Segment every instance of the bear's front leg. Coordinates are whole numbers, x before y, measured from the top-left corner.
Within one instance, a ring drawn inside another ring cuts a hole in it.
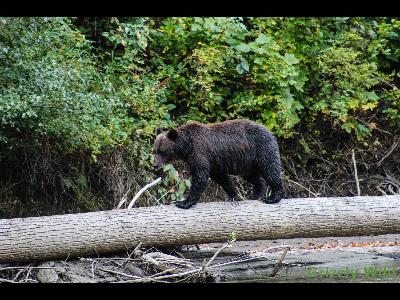
[[[192,176],[191,187],[187,199],[186,199],[182,201],[176,202],[176,206],[180,208],[187,209],[196,204],[200,198],[202,194],[206,188],[209,176],[209,172],[206,170],[197,170],[199,171],[194,171],[192,172]]]

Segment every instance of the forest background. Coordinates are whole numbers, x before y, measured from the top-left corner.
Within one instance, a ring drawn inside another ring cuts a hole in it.
[[[357,196],[356,182],[359,182],[362,196],[400,193],[400,146],[400,103],[399,99],[400,19],[372,17],[309,18],[273,17],[134,17],[16,18],[0,17],[0,218],[45,215],[111,209],[123,198],[130,200],[140,188],[157,177],[152,168],[152,147],[157,127],[172,128],[191,120],[209,123],[238,118],[250,119],[265,125],[279,138],[286,197]],[[138,205],[168,204],[183,197],[190,186],[190,178],[183,165],[164,166],[162,184],[147,191],[138,201]],[[225,194],[211,182],[203,201],[223,199]],[[241,195],[246,196],[246,184],[236,179]],[[354,161],[357,165],[358,179],[354,175]]]

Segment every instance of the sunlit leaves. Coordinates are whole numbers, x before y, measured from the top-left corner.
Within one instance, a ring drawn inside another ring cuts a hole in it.
[[[60,140],[59,146],[66,151],[86,150],[96,153],[130,142],[133,134],[138,140],[152,138],[154,128],[161,124],[166,126],[192,119],[208,122],[220,121],[231,118],[250,118],[263,123],[280,136],[287,137],[299,134],[299,127],[310,127],[321,118],[331,121],[335,128],[362,138],[377,127],[364,117],[373,112],[381,112],[391,120],[399,120],[399,94],[396,85],[398,71],[400,23],[397,19],[360,18],[256,18],[213,17],[118,18],[103,18],[102,29],[96,28],[96,41],[75,28],[69,18],[0,18],[0,96],[0,114],[2,125],[19,132],[30,131],[42,135],[50,135]],[[168,78],[168,83],[161,87],[159,83]],[[145,154],[146,148],[138,156],[148,159]]]
[[[296,55],[286,53],[284,57],[284,61],[289,65],[293,65],[299,63],[298,59],[294,56]]]

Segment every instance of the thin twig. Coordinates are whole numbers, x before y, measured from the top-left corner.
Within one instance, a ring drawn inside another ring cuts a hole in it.
[[[20,181],[15,183],[7,187],[3,190],[2,191],[3,194],[5,194],[5,192],[9,190],[16,185],[21,184],[19,183],[24,182],[22,180]]]
[[[149,277],[144,277],[143,280],[123,280],[116,282],[111,282],[114,283],[134,283],[147,282],[151,281],[159,283],[170,283],[169,281],[165,281],[156,279]]]
[[[208,268],[210,269],[233,264],[245,262],[254,260],[262,258],[267,260],[274,261],[274,260],[269,258],[264,255],[266,253],[270,253],[283,248],[283,249],[287,249],[290,250],[290,246],[288,245],[279,245],[281,246],[276,246],[268,248],[263,251],[263,254],[254,255],[250,257],[243,258],[234,260],[231,260],[227,262],[223,262],[209,266]]]
[[[153,275],[149,276],[149,278],[152,278],[157,277],[161,275],[165,275],[164,274],[172,272],[180,268],[175,267],[174,268],[170,268],[162,271]]]
[[[155,280],[165,279],[170,278],[180,277],[196,273],[202,270],[201,269],[199,266],[198,268],[180,273],[168,275],[166,275],[155,277],[146,277],[139,279],[124,281],[125,282],[144,282],[150,279]]]
[[[391,194],[394,195],[399,194],[397,193],[393,190],[393,189],[392,185],[388,185],[388,189]]]
[[[356,183],[357,191],[357,195],[360,196],[361,194],[359,182],[357,170],[357,167],[356,162],[354,149],[352,149],[352,158],[354,169],[354,175]]]
[[[15,281],[6,279],[0,278],[0,282],[11,283],[18,283],[16,282]]]
[[[316,197],[318,197],[318,195],[314,193],[309,189],[298,183],[292,180],[287,178],[288,181],[294,183],[299,186],[303,188],[309,192],[311,194]]]
[[[289,248],[286,248],[282,254],[281,257],[275,266],[270,276],[273,277],[275,276],[280,268],[283,261],[286,256],[287,252],[288,252]]]
[[[96,262],[96,260],[93,260],[92,264],[91,265],[92,278],[94,278],[95,277],[94,272],[94,266]]]
[[[23,266],[19,267],[8,267],[0,268],[0,272],[3,271],[7,270],[26,269],[24,270],[31,269],[54,269],[54,267],[36,267]]]
[[[129,193],[131,189],[129,188],[127,192],[125,193],[121,199],[121,200],[117,206],[116,208],[119,209],[122,205],[122,204],[126,202],[128,193]]]
[[[109,273],[117,275],[126,276],[124,277],[132,278],[136,279],[141,278],[141,277],[128,274],[116,271],[100,268],[97,268],[97,270],[98,270]]]
[[[138,254],[138,250],[139,250],[142,244],[142,240],[132,251],[128,256],[124,262],[123,261],[122,266],[125,266],[131,259],[132,255],[136,255]]]
[[[377,189],[379,191],[383,194],[381,195],[387,195],[387,193],[378,186]]]
[[[31,266],[29,269],[28,267],[28,271],[26,275],[25,280],[26,282],[28,280],[32,270]]]
[[[223,266],[240,263],[256,260],[262,258],[271,261],[275,261],[275,260],[268,258],[262,255],[259,255],[251,257],[242,259],[232,260],[224,262],[219,263],[214,265],[209,266],[208,269],[214,269]]]
[[[98,257],[94,259],[97,260],[105,260],[109,261],[118,260],[126,260],[128,259],[130,261],[134,261],[137,259],[129,259],[125,257],[115,257],[111,258],[105,257]],[[91,258],[80,258],[80,261],[93,261],[93,259]]]
[[[204,274],[206,270],[213,260],[217,257],[219,253],[230,245],[234,243],[235,241],[235,239],[232,239],[226,243],[216,251],[210,260],[202,267],[202,272],[200,273]]]
[[[26,270],[22,269],[20,270],[19,270],[13,279],[13,281],[15,281],[20,277],[18,276]]]
[[[374,128],[374,129],[387,134],[392,135],[393,135],[392,133],[385,130],[381,129],[377,127]],[[369,124],[363,120],[356,117],[355,119],[362,123],[368,127],[371,124]]]
[[[397,140],[392,146],[387,154],[375,164],[379,167],[384,160],[396,149],[400,142],[400,136]]]
[[[143,187],[134,197],[128,206],[128,209],[131,209],[135,203],[137,199],[141,196],[141,194],[149,188],[157,184],[161,181],[161,177],[159,177],[159,178]]]
[[[399,89],[397,87],[397,86],[391,83],[390,83],[382,78],[380,77],[373,76],[374,78],[382,82],[387,84],[387,85],[391,87],[395,90]]]

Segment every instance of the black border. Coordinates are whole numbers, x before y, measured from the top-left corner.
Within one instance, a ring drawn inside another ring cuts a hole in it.
[[[150,17],[163,16],[307,16],[311,17],[340,16],[377,16],[396,17],[398,1],[386,0],[377,2],[356,0],[322,0],[318,1],[304,0],[247,0],[243,1],[235,0],[162,0],[125,0],[121,1],[91,0],[83,0],[49,1],[39,0],[33,1],[22,0],[5,2],[0,12],[0,16],[122,16],[146,16]]]

